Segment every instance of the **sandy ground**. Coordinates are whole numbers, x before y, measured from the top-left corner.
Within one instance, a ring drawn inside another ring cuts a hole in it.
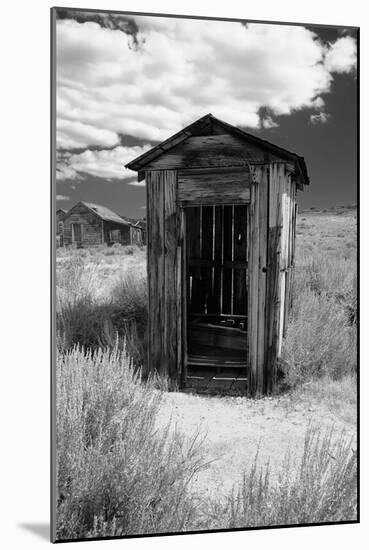
[[[243,397],[212,397],[200,395],[180,393],[167,393],[164,397],[158,419],[158,426],[167,424],[171,417],[173,426],[189,437],[199,430],[202,435],[206,435],[204,443],[204,461],[213,461],[207,470],[200,472],[194,480],[193,489],[197,494],[222,496],[228,494],[234,485],[239,483],[242,478],[242,472],[251,468],[259,445],[258,464],[262,466],[270,461],[271,474],[274,481],[281,466],[285,453],[289,448],[296,456],[301,455],[306,431],[310,425],[322,427],[328,430],[333,426],[334,433],[338,435],[344,428],[348,436],[353,436],[355,428],[352,423],[338,417],[323,404],[299,403],[287,395],[278,397],[255,400]]]

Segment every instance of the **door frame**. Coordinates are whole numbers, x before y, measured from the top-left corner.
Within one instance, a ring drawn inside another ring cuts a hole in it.
[[[82,244],[83,240],[83,224],[80,222],[74,222],[70,225],[72,225],[72,243],[78,243]],[[81,238],[78,242],[75,238],[75,226],[78,225],[80,226],[80,234]]]
[[[187,257],[186,240],[187,234],[186,230],[187,218],[187,208],[203,206],[214,206],[214,204],[193,204],[182,204],[177,207],[177,219],[178,239],[176,265],[177,308],[177,360],[178,366],[181,366],[180,379],[180,383],[181,387],[186,387],[187,374],[188,368],[188,351],[187,310],[188,305],[187,300],[188,289],[187,288]],[[246,235],[248,240],[247,245],[247,256],[246,287],[248,292],[249,286],[249,262],[251,242],[250,241],[252,222],[250,214],[250,199],[245,201],[234,203],[225,202],[215,204],[215,206],[231,206],[243,204],[249,207],[248,211]],[[246,376],[249,377],[250,368],[249,345],[249,335],[250,329],[249,322],[250,298],[248,293],[247,322],[248,320],[247,341],[247,357]]]

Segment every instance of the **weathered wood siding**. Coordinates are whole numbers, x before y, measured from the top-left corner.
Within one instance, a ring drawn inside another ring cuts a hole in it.
[[[78,204],[64,217],[64,244],[68,245],[72,244],[72,223],[78,223],[82,225],[82,241],[84,246],[90,246],[100,244],[103,242],[103,224],[102,220],[82,204]]]
[[[171,169],[184,169],[188,168],[193,169],[210,168],[245,167],[251,164],[260,164],[265,162],[266,158],[266,154],[264,150],[250,143],[245,145],[245,141],[228,134],[218,135],[196,136],[188,138],[166,152],[156,159],[148,163],[145,167],[146,170]],[[269,161],[278,159],[272,155],[268,154]]]
[[[123,245],[136,244],[136,243],[132,241],[131,227],[129,225],[125,226],[118,225],[112,222],[104,220],[103,222],[103,242],[110,244],[115,243],[119,243]]]
[[[249,298],[248,311],[249,321],[248,325],[249,347],[249,369],[248,384],[249,392],[253,395],[263,393],[264,381],[265,337],[265,319],[267,264],[267,239],[268,217],[268,164],[254,169],[254,180],[251,185],[251,196],[249,220],[249,233],[250,237],[249,248]]]
[[[251,186],[251,196],[249,226],[250,238],[249,261],[249,378],[249,390],[252,395],[272,392],[276,383],[278,357],[281,353],[282,341],[286,331],[289,311],[292,299],[292,283],[293,279],[296,213],[295,199],[296,187],[286,163],[271,163],[271,164],[253,168],[255,182]]]
[[[185,261],[187,253],[186,246],[186,216],[183,208],[177,208],[177,233],[178,237],[176,253],[176,318],[177,340],[177,359],[178,379],[181,387],[186,387],[187,367],[187,297],[186,276]]]
[[[282,349],[283,337],[285,336],[288,322],[288,315],[292,299],[292,292],[294,273],[294,258],[296,223],[296,184],[287,164],[272,164],[270,171],[270,212],[269,221],[271,237],[269,245],[270,267],[269,279],[270,283],[270,292],[269,307],[266,320],[269,324],[268,353],[268,360],[266,366],[268,374],[268,383],[264,391],[269,392],[273,390],[276,382],[277,370],[277,363]]]
[[[272,164],[269,168],[269,193],[268,242],[267,289],[266,293],[267,297],[267,302],[265,324],[266,328],[265,349],[264,379],[265,383],[262,389],[262,393],[269,393],[273,391],[277,380],[277,358],[280,348],[281,293],[283,288],[282,279],[283,272],[281,272],[282,260],[281,254],[282,248],[283,214],[283,188],[285,184],[285,166],[282,164]]]
[[[142,232],[141,228],[131,226],[129,230],[129,234],[130,244],[135,245],[143,245]]]
[[[176,199],[177,174],[176,170],[146,171],[147,203],[148,207],[147,224],[148,283],[148,299],[149,303],[148,332],[149,365],[151,370],[167,375],[175,382],[180,383],[180,366],[177,366],[178,355],[177,344],[177,331],[181,329],[181,323],[177,316],[178,301],[177,297],[178,279],[178,266],[177,233],[178,219]]]
[[[272,163],[252,167],[252,176],[244,185],[249,188],[249,206],[203,205],[194,209],[179,201],[181,181],[176,170],[155,170],[146,172],[148,213],[147,220],[149,319],[148,333],[150,369],[166,374],[180,385],[184,385],[186,376],[186,297],[192,297],[188,307],[193,309],[192,302],[198,304],[197,293],[197,271],[201,272],[202,281],[214,267],[218,252],[217,242],[221,243],[224,264],[240,262],[240,269],[225,269],[222,275],[222,311],[228,311],[226,306],[228,298],[233,306],[228,312],[248,312],[249,392],[254,395],[273,391],[276,381],[277,360],[281,350],[282,340],[287,323],[292,284],[296,212],[295,203],[296,188],[286,163]],[[192,271],[192,289],[188,289],[184,270],[190,254],[191,258],[201,258],[203,264],[197,266],[196,260],[186,267]],[[247,222],[248,246],[238,250],[236,235]],[[212,311],[212,295],[209,294],[208,310]],[[247,257],[248,271],[241,265]],[[219,282],[214,272],[214,289]],[[193,238],[184,238],[189,229]],[[196,193],[191,197],[196,205]],[[189,249],[185,250],[186,239]]]
[[[178,173],[178,203],[182,206],[229,204],[243,204],[250,201],[250,189],[251,177],[249,167],[247,166],[237,170],[217,168],[209,171],[208,169],[188,170],[180,170]]]

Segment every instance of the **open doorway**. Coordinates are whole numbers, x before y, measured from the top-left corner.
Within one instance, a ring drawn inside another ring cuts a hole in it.
[[[192,206],[186,208],[186,259],[187,333],[187,363],[189,368],[237,368],[246,369],[248,350],[248,300],[247,283],[248,279],[247,268],[248,246],[248,204]]]
[[[77,244],[77,246],[81,246],[83,238],[82,225],[81,223],[72,223],[72,242]]]

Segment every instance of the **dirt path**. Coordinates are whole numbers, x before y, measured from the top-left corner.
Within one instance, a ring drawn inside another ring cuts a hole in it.
[[[172,425],[189,437],[198,430],[205,435],[205,461],[215,460],[206,471],[200,472],[194,481],[193,490],[205,496],[215,494],[219,496],[229,493],[233,485],[241,481],[243,470],[251,467],[259,444],[259,465],[264,465],[270,460],[271,474],[275,477],[281,465],[285,453],[289,447],[294,453],[301,454],[306,431],[310,424],[329,429],[333,426],[336,435],[345,429],[350,436],[354,434],[355,429],[351,422],[346,421],[332,412],[322,403],[296,402],[293,398],[286,396],[254,400],[243,397],[212,397],[180,393],[169,393],[164,396],[158,419],[158,425],[166,425],[171,417]]]

